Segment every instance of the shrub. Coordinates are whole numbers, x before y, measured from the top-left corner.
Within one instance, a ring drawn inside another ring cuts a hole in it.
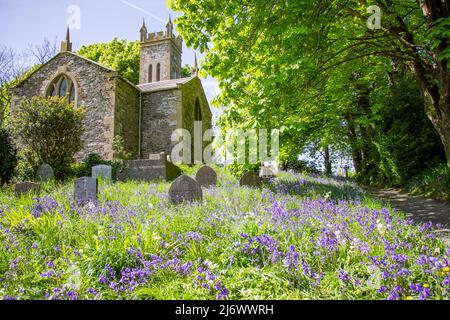
[[[83,161],[84,162],[73,164],[71,167],[71,172],[73,177],[91,176],[92,172],[92,167],[99,165],[110,165],[112,168],[112,176],[114,180],[118,171],[122,168],[123,162],[122,160],[113,160],[111,161],[103,160],[101,156],[97,154],[93,153],[88,155]]]
[[[411,193],[415,195],[419,195],[429,197],[440,200],[450,200],[450,172],[448,168],[446,163],[442,164],[427,170],[416,176],[409,181],[406,186],[406,190]]]
[[[18,153],[18,158],[17,173],[16,175],[19,181],[31,181],[36,180],[37,176],[37,172],[39,164],[38,158],[29,149],[25,148],[21,148]]]
[[[60,180],[64,178],[70,171],[70,164],[73,163],[73,157],[75,153],[81,150],[83,144],[81,138],[84,131],[83,119],[85,114],[84,109],[79,107],[74,108],[73,104],[69,104],[67,98],[63,97],[52,97],[48,98],[40,97],[35,97],[30,100],[25,100],[22,104],[20,109],[13,119],[13,125],[22,145],[30,151],[27,158],[31,166],[36,166],[36,161],[49,164],[54,169],[56,178]]]
[[[116,135],[113,140],[113,144],[114,158],[116,159],[127,160],[131,159],[131,153],[127,152],[125,148],[125,141],[120,135]]]
[[[12,140],[10,132],[4,128],[0,128],[0,156],[1,154],[0,161],[0,186],[10,182],[14,175],[18,160],[17,157],[17,150]]]
[[[308,173],[314,173],[318,174],[320,172],[315,167],[313,162],[304,160],[291,160],[289,161],[283,162],[282,167],[284,171],[291,170],[293,170],[297,172]]]

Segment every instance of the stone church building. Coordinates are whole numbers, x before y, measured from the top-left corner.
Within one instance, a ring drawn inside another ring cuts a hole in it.
[[[181,79],[182,47],[182,40],[180,36],[175,36],[170,18],[165,31],[149,34],[144,22],[140,32],[141,47],[140,52],[140,80],[138,86],[118,75],[116,71],[105,67],[95,62],[80,56],[73,52],[69,32],[61,45],[61,52],[12,89],[12,113],[19,108],[23,99],[30,99],[34,96],[66,96],[69,101],[74,103],[74,107],[84,106],[86,112],[85,123],[86,131],[83,137],[84,149],[75,157],[79,160],[91,153],[97,153],[105,159],[113,159],[113,141],[116,136],[124,138],[126,151],[131,154],[133,159],[148,159],[150,154],[165,152],[170,155],[173,147],[176,143],[171,142],[171,136],[174,130],[181,128],[189,130],[194,138],[194,121],[203,121],[203,133],[212,127],[212,114],[201,82],[198,76],[197,60],[192,70],[193,76]]]

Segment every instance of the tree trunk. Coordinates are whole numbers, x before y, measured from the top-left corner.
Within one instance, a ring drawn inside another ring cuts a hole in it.
[[[448,167],[450,171],[450,71],[448,67],[449,59],[445,58],[441,59],[441,54],[449,49],[450,42],[448,37],[442,37],[440,43],[432,52],[434,61],[432,66],[424,64],[420,57],[408,65],[417,79],[422,94],[424,98],[425,110],[428,117],[437,131],[443,144],[446,156]],[[430,0],[419,0],[418,2],[425,18],[426,23],[430,29],[439,19],[446,19],[450,17],[450,6],[448,1]],[[414,38],[410,36],[411,43],[414,44]]]
[[[362,165],[362,156],[357,137],[355,125],[354,125],[352,117],[350,115],[345,117],[345,118],[347,122],[347,134],[350,144],[352,151],[352,158],[354,167],[357,174],[361,173]]]
[[[441,63],[437,64],[434,74],[430,74],[420,63],[412,63],[409,65],[418,82],[421,93],[424,99],[425,112],[440,136],[446,155],[447,164],[450,170],[450,72],[447,70],[446,61],[445,64]],[[438,83],[435,81],[430,81],[430,79],[438,79]]]
[[[329,146],[328,145],[324,148],[323,153],[324,151],[324,157],[325,175],[327,176],[331,176],[332,174],[332,166],[330,152]]]
[[[445,155],[446,153],[447,165],[450,172],[450,133],[448,130],[447,133],[445,136],[441,137],[442,140],[444,145]]]
[[[447,104],[447,106],[442,106],[437,109],[435,105],[431,105],[426,106],[427,109],[434,108],[440,111],[440,117],[436,117],[434,114],[429,115],[429,118],[433,124],[439,135],[441,139],[445,152],[448,167],[450,171],[450,104]]]

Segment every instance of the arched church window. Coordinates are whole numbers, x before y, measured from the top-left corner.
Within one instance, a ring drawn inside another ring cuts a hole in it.
[[[148,77],[148,81],[150,84],[153,80],[152,81],[153,75],[153,66],[151,63],[149,66]]]
[[[67,95],[67,81],[65,77],[62,77],[62,78],[59,88],[59,96],[61,97]]]
[[[199,98],[197,98],[195,103],[194,114],[194,121],[202,121],[202,113]]]
[[[69,103],[71,103],[75,101],[75,86],[72,82],[69,96]]]
[[[50,96],[53,96],[51,97],[55,96],[57,91],[56,90],[56,86],[54,85],[51,86],[51,91]]]
[[[158,81],[158,83],[161,79],[161,66],[159,62],[157,65],[156,77],[156,81]]]
[[[48,96],[52,96],[52,97],[57,95],[61,97],[67,97],[69,102],[70,103],[75,101],[76,97],[76,89],[75,85],[71,79],[67,76],[65,75],[61,75],[54,79],[50,85],[46,94]]]

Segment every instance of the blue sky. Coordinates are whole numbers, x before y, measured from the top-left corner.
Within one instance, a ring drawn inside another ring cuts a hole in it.
[[[110,41],[115,37],[132,41],[139,39],[139,30],[142,24],[142,19],[145,18],[147,27],[150,32],[165,30],[165,25],[170,12],[173,18],[178,15],[168,9],[166,0],[12,0],[0,0],[0,44],[19,51],[26,50],[30,44],[40,44],[46,38],[52,41],[56,38],[59,49],[59,43],[65,35],[66,26],[72,17],[73,11],[68,13],[68,9],[72,6],[77,6],[80,11],[80,28],[71,28],[71,38],[75,52],[83,45]],[[208,99],[212,99],[217,92],[216,82],[212,79],[202,79]],[[183,47],[183,64],[192,64],[194,60],[194,50]]]

